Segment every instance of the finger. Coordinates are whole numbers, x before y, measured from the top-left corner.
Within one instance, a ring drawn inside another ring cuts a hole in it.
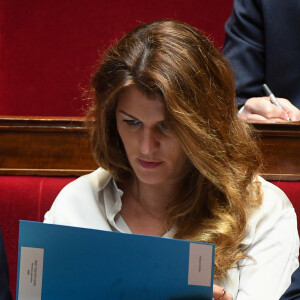
[[[220,298],[223,294],[224,289],[223,288],[219,286],[214,284],[213,287],[213,298],[216,299]]]
[[[251,113],[247,111],[243,111],[239,116],[241,120],[242,119],[248,122],[262,121],[266,121],[268,120],[264,117],[260,115]]]
[[[292,111],[289,111],[288,114],[290,121],[300,121],[300,111],[296,112]]]
[[[231,294],[227,291],[226,291],[224,295],[224,288],[223,288],[219,286],[214,284],[213,287],[213,298],[215,299],[226,300],[231,300],[233,299]],[[221,298],[219,297],[223,297]]]
[[[288,99],[282,98],[277,98],[278,101],[282,107],[285,111],[295,110],[299,110],[298,108],[291,103]]]
[[[256,118],[255,117],[252,119],[248,119],[247,122],[250,123],[267,123],[271,124],[276,123],[286,123],[289,121],[277,118],[264,119],[260,119],[259,116]]]
[[[268,97],[259,97],[255,98],[251,98],[247,100],[245,104],[243,113],[246,114],[248,119],[258,118],[251,115],[258,115],[262,117],[261,120],[265,119],[278,118],[285,120],[288,120],[288,116],[286,112],[278,107],[272,103]]]
[[[269,119],[265,122],[270,123],[288,123],[289,120],[286,120],[278,118],[273,118]]]
[[[292,104],[289,100],[282,98],[278,98],[278,101],[282,107],[287,113],[291,121],[299,121],[300,119],[300,110]]]
[[[265,113],[264,116],[268,119],[274,118],[275,119],[281,119],[285,121],[288,121],[289,119],[288,113],[286,109],[285,110],[283,106],[279,107],[272,102],[271,102],[270,98],[267,97],[266,101],[267,100],[264,112]],[[285,99],[285,100],[289,102],[289,101]],[[278,98],[277,99],[278,101]]]

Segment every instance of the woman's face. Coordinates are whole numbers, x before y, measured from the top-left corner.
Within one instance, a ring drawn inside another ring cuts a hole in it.
[[[173,131],[165,125],[165,107],[161,97],[157,96],[151,99],[135,87],[131,87],[120,93],[116,112],[117,128],[122,141],[129,161],[139,181],[148,184],[175,184],[180,181],[184,174],[183,170],[186,166],[187,158],[182,148],[179,140]]]

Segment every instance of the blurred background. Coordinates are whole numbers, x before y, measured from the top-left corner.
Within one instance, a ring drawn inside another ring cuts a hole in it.
[[[120,38],[127,32],[142,23],[163,19],[175,19],[189,23],[203,32],[221,49],[224,38],[224,25],[231,12],[233,0],[126,0],[29,0],[0,0],[0,115],[13,116],[83,116],[87,104],[82,99],[83,90],[88,87],[91,75],[100,56],[106,48]]]

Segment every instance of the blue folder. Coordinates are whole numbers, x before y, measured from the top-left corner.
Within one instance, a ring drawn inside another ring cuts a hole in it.
[[[140,299],[205,299],[212,300],[214,253],[214,244],[196,243],[181,240],[97,230],[49,224],[27,221],[20,221],[17,296],[17,300],[62,299],[82,300],[89,299],[123,299],[127,300]]]

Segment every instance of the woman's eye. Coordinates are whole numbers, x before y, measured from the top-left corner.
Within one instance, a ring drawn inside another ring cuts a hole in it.
[[[159,125],[160,128],[164,131],[168,130],[169,129],[166,123],[164,122],[160,122]]]
[[[130,126],[136,126],[140,124],[140,121],[136,120],[132,119],[134,120],[124,120],[124,122]]]

